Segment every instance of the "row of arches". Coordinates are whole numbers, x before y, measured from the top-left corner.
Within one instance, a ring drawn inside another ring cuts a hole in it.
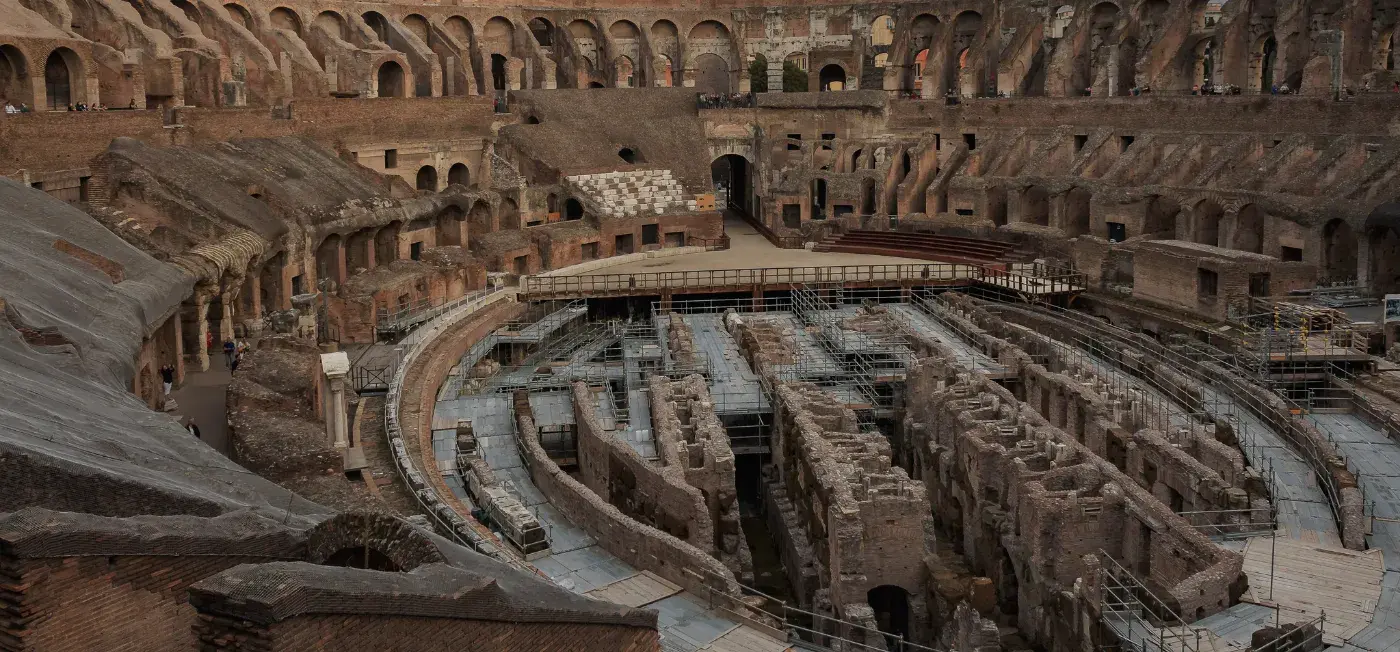
[[[33,69],[23,50],[13,44],[0,44],[0,99],[17,107],[23,104],[37,110],[63,111],[75,104],[92,101],[88,97],[86,85],[87,69],[82,58],[71,48],[61,46],[51,50],[45,58],[42,70]],[[42,96],[35,97],[39,90],[37,80],[42,80]]]
[[[440,190],[438,168],[432,165],[425,165],[420,167],[415,176],[415,186],[416,190],[436,192]],[[459,185],[470,188],[471,184],[470,170],[466,164],[458,162],[449,167],[447,178],[447,185]]]

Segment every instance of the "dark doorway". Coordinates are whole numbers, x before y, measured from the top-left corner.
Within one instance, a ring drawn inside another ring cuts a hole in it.
[[[581,220],[584,216],[584,209],[580,201],[574,198],[569,198],[565,204],[565,220]]]
[[[875,212],[876,196],[876,185],[874,179],[867,179],[862,182],[862,195],[860,211],[861,215],[873,215]]]
[[[659,240],[659,225],[655,224],[642,225],[642,246],[658,244]]]
[[[1110,242],[1122,242],[1127,239],[1126,230],[1126,226],[1124,223],[1112,222],[1107,222],[1108,232],[1108,238]]]
[[[724,205],[720,209],[728,208],[752,216],[752,204],[749,196],[750,176],[748,161],[742,156],[730,154],[720,157],[712,162],[712,178],[718,194],[724,196]]]
[[[909,623],[909,596],[907,591],[901,587],[890,585],[883,585],[871,589],[867,595],[867,600],[875,613],[875,619],[878,627],[886,636],[886,644],[893,649],[896,640],[900,639],[907,640],[910,634]]]
[[[630,148],[621,148],[618,153],[619,157],[627,163],[630,164],[635,164],[638,159],[636,152]]]
[[[436,191],[438,178],[436,169],[432,166],[422,166],[416,175],[416,190]]]
[[[632,234],[625,234],[615,236],[614,255],[621,255],[633,253],[634,241]]]
[[[844,90],[847,78],[845,70],[839,65],[835,64],[831,64],[822,68],[819,73],[819,87],[821,92]]]
[[[507,87],[507,79],[506,70],[507,58],[500,54],[491,54],[491,67],[493,83],[493,88],[498,91],[504,91]]]
[[[378,96],[383,98],[405,97],[405,82],[403,69],[396,61],[386,61],[380,66],[377,74]]]
[[[450,185],[460,185],[466,187],[470,187],[470,174],[469,169],[464,163],[456,163],[450,167],[448,181]]]
[[[827,183],[825,179],[818,178],[811,181],[811,219],[816,220],[825,219],[825,207],[827,200]]]
[[[46,60],[44,74],[48,106],[50,110],[66,110],[73,101],[71,82],[73,76],[63,53],[56,49]]]

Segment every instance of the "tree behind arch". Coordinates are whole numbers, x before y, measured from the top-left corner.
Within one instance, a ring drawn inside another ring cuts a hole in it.
[[[783,70],[783,83],[785,92],[806,92],[808,89],[808,79],[807,72],[792,62],[785,60]]]
[[[750,88],[752,92],[759,93],[769,92],[768,79],[767,61],[763,54],[758,54],[749,65]]]

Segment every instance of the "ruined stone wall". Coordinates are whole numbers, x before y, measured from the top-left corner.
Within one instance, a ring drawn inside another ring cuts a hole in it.
[[[570,623],[517,623],[402,616],[303,614],[266,625],[257,625],[231,617],[208,617],[200,620],[197,630],[199,643],[233,651],[297,652],[311,649],[373,647],[411,640],[430,641],[434,647],[471,649],[490,640],[490,649],[505,652],[562,652],[578,649],[582,641],[588,646],[621,652],[647,652],[657,649],[660,634],[655,630]]]
[[[578,382],[572,386],[581,482],[593,492],[632,518],[673,535],[703,550],[716,550],[715,526],[702,491],[688,483],[684,466],[651,463],[614,432],[604,429],[596,413],[597,398],[586,383]]]
[[[707,382],[703,376],[693,375],[673,381],[664,376],[652,375],[648,382],[653,429],[658,453],[664,466],[683,469],[685,481],[703,494],[714,539],[712,544],[715,554],[736,576],[751,584],[753,574],[751,553],[741,526],[737,490],[735,484],[735,455],[729,444],[728,435],[715,413]]]
[[[518,437],[525,462],[534,483],[549,502],[595,538],[604,549],[636,568],[651,571],[672,582],[704,596],[711,589],[737,594],[738,586],[729,570],[719,561],[694,545],[635,519],[618,509],[589,488],[560,469],[539,444],[538,430],[530,415],[517,415]]]
[[[1217,255],[1205,250],[1185,250],[1168,245],[1149,245],[1138,249],[1134,256],[1135,283],[1133,289],[1134,299],[1180,309],[1206,319],[1223,320],[1230,314],[1244,314],[1251,293],[1250,282],[1252,275],[1265,274],[1269,276],[1269,296],[1282,296],[1293,290],[1311,288],[1316,277],[1316,268],[1302,263],[1281,263],[1267,257],[1231,252],[1227,255]],[[1206,270],[1215,275],[1215,286],[1212,290],[1202,281],[1199,270]]]

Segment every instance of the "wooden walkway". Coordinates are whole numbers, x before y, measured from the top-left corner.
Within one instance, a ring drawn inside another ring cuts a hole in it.
[[[1245,552],[1244,571],[1249,578],[1250,588],[1243,598],[1247,602],[1276,607],[1280,610],[1279,620],[1283,623],[1307,622],[1325,614],[1324,642],[1335,646],[1355,635],[1371,623],[1380,597],[1384,566],[1383,554],[1379,549],[1361,552],[1332,547],[1312,545],[1300,540],[1282,537],[1272,541],[1267,536],[1250,539]]]

